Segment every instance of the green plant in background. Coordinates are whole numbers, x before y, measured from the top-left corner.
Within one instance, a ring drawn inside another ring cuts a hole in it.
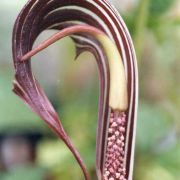
[[[180,54],[178,48],[179,40],[179,27],[180,29],[178,9],[179,3],[178,1],[168,1],[158,0],[159,1],[150,0],[146,1],[140,1],[140,2],[133,12],[126,17],[128,23],[127,23],[134,38],[135,46],[138,58],[138,64],[140,68],[140,103],[138,120],[137,139],[137,144],[135,174],[134,178],[138,180],[154,179],[155,180],[159,177],[163,179],[179,179],[180,157],[180,148],[178,140],[179,138],[179,117],[180,98],[177,96],[180,88],[176,77],[179,76],[179,65],[178,61]],[[149,174],[149,169],[153,170]]]
[[[143,44],[147,29],[147,28],[151,29],[155,32],[160,27],[164,28],[164,25],[170,24],[172,23],[173,19],[167,18],[168,17],[164,16],[164,13],[171,8],[175,1],[176,0],[165,0],[167,1],[159,0],[141,0],[139,3],[139,4],[135,10],[134,11],[132,15],[130,13],[129,16],[130,18],[128,19],[127,17],[127,21],[130,20],[130,22],[128,24],[131,32],[132,32],[135,43],[138,59],[142,59]],[[166,32],[162,29],[159,30],[160,34],[162,35],[163,32]],[[165,26],[169,28],[171,26]]]
[[[106,1],[73,1],[67,2],[55,1],[32,1],[30,0],[22,10],[17,19],[14,27],[13,36],[13,55],[15,70],[14,91],[25,103],[29,105],[32,110],[37,113],[68,147],[78,162],[84,174],[85,180],[90,178],[86,168],[79,154],[72,144],[60,121],[59,117],[32,73],[30,63],[30,58],[56,41],[66,36],[70,35],[76,44],[77,52],[78,57],[83,51],[87,50],[93,53],[96,59],[98,65],[100,81],[99,116],[97,132],[96,151],[96,170],[98,179],[104,180],[123,179],[121,180],[132,179],[136,120],[137,100],[137,69],[135,53],[132,42],[124,22],[111,5]],[[47,29],[55,29],[60,31],[58,32],[31,51],[33,43],[40,33]]]

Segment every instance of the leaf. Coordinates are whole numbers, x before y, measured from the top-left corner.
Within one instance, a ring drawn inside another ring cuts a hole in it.
[[[168,11],[175,1],[176,0],[150,0],[150,6],[149,8],[150,14],[153,18],[154,16],[157,17],[161,15],[167,11]]]

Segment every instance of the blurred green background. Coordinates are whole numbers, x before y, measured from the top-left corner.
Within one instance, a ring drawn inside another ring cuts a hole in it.
[[[180,0],[112,0],[112,2],[122,15],[126,23],[133,38],[138,58],[140,95],[138,116],[134,176],[134,180],[180,180],[180,69]],[[93,179],[95,179],[95,142],[97,118],[98,98],[98,76],[96,64],[93,55],[87,52],[82,54],[75,63],[73,59],[75,55],[75,48],[71,38],[64,38],[36,56],[32,61],[34,73],[42,85],[59,114],[63,124],[70,137],[84,159],[91,174]],[[48,173],[52,178],[66,180],[70,179],[79,180],[84,178],[76,162],[71,154],[64,144],[55,137],[42,121],[13,94],[11,90],[14,71],[13,69],[11,45],[12,30],[16,17],[27,0],[12,0],[14,1],[1,0],[0,3],[0,136],[4,137],[10,134],[19,134],[30,133],[41,134],[42,138],[38,141],[37,148],[37,156],[36,163],[31,168],[19,167],[4,171],[3,165],[1,156],[0,161],[0,179],[5,180],[27,179],[27,174],[33,178],[38,180],[40,176],[35,176],[38,174]],[[43,32],[36,42],[37,43],[48,37],[53,32]]]

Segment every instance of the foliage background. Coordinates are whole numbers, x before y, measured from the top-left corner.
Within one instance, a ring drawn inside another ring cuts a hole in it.
[[[175,180],[180,179],[180,110],[180,79],[180,53],[179,49],[180,45],[180,0],[112,0],[112,2],[119,11],[127,24],[134,41],[138,59],[140,88],[136,146],[134,180],[156,180],[160,178],[164,180]],[[59,113],[65,128],[83,157],[94,179],[95,153],[95,142],[97,117],[98,97],[98,79],[97,68],[93,56],[89,53],[83,53],[77,61],[73,61],[75,54],[75,49],[73,43],[69,38],[65,38],[33,58],[32,64],[34,72],[45,89],[46,92]],[[35,115],[11,92],[13,76],[11,45],[12,28],[18,13],[27,0],[12,0],[14,1],[1,0],[0,5],[0,134],[16,132],[40,132],[44,134],[44,139],[38,144],[38,153],[37,164],[48,169],[56,179],[82,179],[82,175],[73,157],[63,144],[49,131],[41,120]],[[37,43],[48,37],[53,32],[45,32],[38,38]]]

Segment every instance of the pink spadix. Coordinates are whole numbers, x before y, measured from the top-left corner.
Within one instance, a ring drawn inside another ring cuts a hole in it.
[[[104,180],[126,180],[126,170],[124,161],[125,161],[124,157],[125,151],[125,132],[126,120],[126,116],[124,112],[113,112],[112,110],[109,122],[108,131],[107,143],[106,148],[105,158],[104,171],[104,176],[103,174]]]

